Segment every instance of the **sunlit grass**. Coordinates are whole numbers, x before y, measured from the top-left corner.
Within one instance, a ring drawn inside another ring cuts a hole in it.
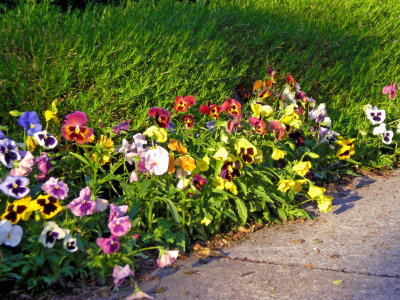
[[[192,94],[201,102],[206,100],[219,103],[242,81],[249,89],[255,80],[263,77],[267,72],[267,66],[271,64],[281,77],[291,73],[307,93],[319,102],[326,102],[336,130],[345,135],[357,135],[363,104],[370,103],[389,109],[388,118],[395,120],[399,114],[398,103],[381,94],[382,87],[399,78],[400,60],[400,28],[398,19],[399,1],[354,0],[327,1],[323,0],[301,1],[220,0],[207,5],[204,1],[192,4],[169,1],[142,1],[124,6],[93,6],[82,12],[78,11],[63,13],[53,6],[32,4],[21,6],[0,15],[0,78],[1,124],[12,125],[16,122],[6,113],[12,109],[43,111],[56,98],[62,99],[62,115],[78,109],[87,113],[94,127],[98,121],[108,125],[130,117],[136,129],[142,125],[149,107],[155,105],[171,108],[175,96]]]

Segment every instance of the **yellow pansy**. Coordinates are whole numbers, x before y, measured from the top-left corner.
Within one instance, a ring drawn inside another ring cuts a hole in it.
[[[228,160],[229,156],[229,154],[227,150],[225,149],[227,148],[222,147],[220,148],[219,148],[217,152],[214,154],[213,158],[217,160],[225,161]]]
[[[275,147],[273,151],[271,156],[273,160],[279,160],[284,158],[287,153],[285,151],[281,150],[280,149]]]
[[[201,222],[201,224],[205,224],[205,226],[208,226],[211,222],[211,220],[206,217],[205,216]]]
[[[355,139],[344,140],[342,138],[336,142],[337,144],[341,146],[341,147],[336,154],[336,157],[342,160],[350,158],[351,156],[355,154],[355,148],[354,143]]]
[[[160,143],[162,143],[166,141],[167,139],[167,133],[165,129],[164,128],[160,128],[154,125],[150,127],[142,134],[151,138],[155,137],[157,142]]]
[[[56,115],[58,111],[57,106],[58,99],[55,99],[52,103],[52,110],[46,110],[45,113],[45,118],[46,122],[50,122],[48,121],[53,120],[55,123],[60,124],[60,121]]]
[[[114,144],[112,140],[107,137],[103,135],[102,134],[99,141],[98,139],[97,145],[101,147],[102,154],[94,153],[91,156],[92,161],[94,161],[98,160],[99,164],[102,166],[109,162],[110,161],[110,157],[108,154],[110,154],[114,151]],[[102,153],[108,153],[104,154]],[[100,157],[100,158],[97,157],[101,156]]]
[[[58,214],[58,213],[62,211],[62,207],[59,199],[54,198],[49,195],[40,195],[37,199],[33,200],[31,206],[33,210],[39,210],[40,214],[41,214],[42,218],[47,219],[51,218]]]
[[[35,138],[31,136],[28,136],[25,141],[25,142],[27,146],[29,151],[32,152],[36,149],[36,147],[38,144]]]
[[[32,212],[31,202],[31,198],[29,195],[25,197],[8,204],[4,213],[1,217],[1,220],[7,220],[12,224],[17,224],[21,219],[25,221],[27,221],[29,218]]]
[[[263,105],[259,103],[252,103],[251,106],[252,111],[254,116],[261,119],[262,117],[266,117],[270,116],[273,112],[273,108],[271,106],[267,105]]]
[[[317,200],[318,205],[318,209],[323,212],[327,213],[331,210],[333,197],[325,195],[321,195]]]
[[[300,176],[305,176],[308,172],[311,167],[312,167],[311,162],[307,161],[301,162],[303,161],[299,162],[293,166],[293,171],[297,173]]]
[[[245,162],[251,164],[256,161],[256,155],[257,157],[257,162],[263,161],[262,160],[262,150],[258,149],[253,145],[246,139],[243,138],[241,139],[236,140],[235,145],[235,150],[237,151],[237,155]]]
[[[207,155],[205,156],[201,159],[196,161],[197,168],[202,172],[204,172],[208,170],[209,169],[210,161],[209,157]]]
[[[294,192],[297,193],[301,191],[303,187],[303,183],[304,184],[308,181],[304,179],[300,179],[302,180],[297,180],[294,182],[293,189]]]
[[[284,193],[286,193],[291,187],[296,194],[302,190],[302,185],[308,181],[304,180],[295,180],[297,181],[289,180],[280,180],[276,189]]]
[[[220,177],[216,177],[214,180],[214,185],[216,189],[223,190],[225,189],[230,191],[232,194],[237,195],[238,191],[236,186],[232,181],[230,182]]]
[[[308,191],[307,194],[313,199],[323,195],[327,189],[316,186],[310,186]]]

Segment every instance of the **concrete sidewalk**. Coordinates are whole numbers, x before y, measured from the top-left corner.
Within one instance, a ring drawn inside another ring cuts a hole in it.
[[[184,261],[178,260],[173,267],[156,270],[152,275],[156,279],[139,283],[142,290],[158,299],[352,299],[400,299],[400,170],[395,170],[388,176],[359,177],[350,185],[336,193],[331,212],[327,214],[321,214],[318,219],[302,223],[286,224],[262,229],[249,235],[240,244],[221,250],[227,256],[214,258],[201,258],[193,256]],[[128,295],[133,292],[126,290],[118,293],[117,298]]]

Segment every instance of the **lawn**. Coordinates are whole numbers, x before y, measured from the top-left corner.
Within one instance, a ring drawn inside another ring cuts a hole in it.
[[[320,102],[326,102],[336,130],[344,135],[356,135],[359,129],[363,105],[369,103],[387,107],[389,116],[394,120],[399,112],[398,103],[381,94],[382,87],[398,78],[400,63],[400,28],[397,13],[400,9],[399,1],[354,0],[327,1],[323,0],[301,1],[220,0],[191,4],[172,1],[140,1],[122,6],[102,5],[92,6],[83,11],[75,10],[64,13],[57,7],[46,4],[28,4],[6,11],[0,15],[0,100],[3,105],[0,115],[3,125],[15,126],[16,122],[6,114],[11,110],[34,110],[40,113],[56,98],[62,99],[62,115],[78,110],[86,112],[93,125],[100,121],[107,125],[129,118],[133,120],[134,128],[142,127],[149,107],[156,105],[170,108],[175,96],[192,94],[201,102],[210,101],[221,103],[241,81],[250,89],[254,81],[265,76],[269,64],[282,76],[292,74],[306,93]]]

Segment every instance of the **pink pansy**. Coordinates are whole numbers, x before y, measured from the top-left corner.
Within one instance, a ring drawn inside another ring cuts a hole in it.
[[[161,175],[165,174],[168,170],[169,162],[169,154],[167,150],[160,146],[156,146],[156,148],[151,149],[147,151],[145,158],[145,168],[151,173],[155,175]]]
[[[265,126],[266,128],[266,126],[265,122],[255,117],[250,117],[248,120],[251,125],[253,126],[256,131],[263,135],[266,133]]]
[[[19,153],[22,158],[20,161],[16,162],[15,163],[13,168],[8,175],[13,176],[26,176],[30,173],[32,172],[32,168],[34,164],[34,158],[31,152],[29,151],[25,151],[27,152],[20,151]]]
[[[51,177],[50,179],[45,182],[42,186],[42,190],[48,194],[49,195],[57,199],[64,200],[68,195],[68,193],[69,189],[67,184],[57,178]]]
[[[112,235],[120,237],[124,235],[130,230],[131,226],[130,220],[128,216],[123,216],[125,217],[115,218],[112,221],[108,223],[108,228],[109,228]]]
[[[134,276],[134,274],[129,265],[128,264],[124,267],[116,265],[113,270],[114,283],[116,287],[120,286],[125,278],[130,276]]]
[[[133,182],[137,182],[139,179],[138,175],[135,171],[131,171],[133,172],[131,173],[129,182],[131,183]]]
[[[269,132],[274,133],[276,139],[278,142],[282,138],[285,133],[285,127],[278,121],[272,120],[274,121],[270,121],[270,124],[268,128]]]
[[[51,158],[49,157],[48,156],[46,152],[41,152],[41,156],[37,158],[33,159],[36,164],[37,162],[38,168],[41,172],[42,173],[38,175],[38,180],[41,182],[43,182],[51,169],[53,169],[53,167],[51,163]]]
[[[104,211],[108,206],[108,200],[100,198],[96,198],[95,201],[95,207],[93,212],[96,213]]]
[[[229,121],[227,123],[227,129],[226,129],[229,134],[231,134],[234,130],[240,126],[241,126],[242,114],[240,114],[236,116],[231,116]]]
[[[389,94],[389,96],[392,100],[396,95],[397,91],[396,90],[396,86],[395,82],[392,81],[392,85],[387,86],[382,89],[382,93],[385,94]],[[399,83],[399,87],[400,89],[400,85]]]
[[[108,238],[97,238],[96,242],[99,247],[107,254],[110,255],[118,251],[120,244],[118,240],[118,237],[114,236],[112,236]]]
[[[162,253],[160,258],[158,260],[157,258],[157,263],[160,268],[163,268],[172,265],[176,260],[179,254],[179,250],[170,250],[163,253]]]
[[[115,206],[117,205],[113,204],[114,203],[110,204],[110,208],[109,223],[113,221],[114,219],[122,217],[125,215],[128,209],[128,205]]]
[[[87,186],[87,187],[81,190],[80,193],[79,198],[74,199],[74,200],[67,205],[67,206],[75,216],[79,216],[80,217],[90,215],[94,213],[96,202],[90,200],[91,195],[91,191],[90,187]]]

